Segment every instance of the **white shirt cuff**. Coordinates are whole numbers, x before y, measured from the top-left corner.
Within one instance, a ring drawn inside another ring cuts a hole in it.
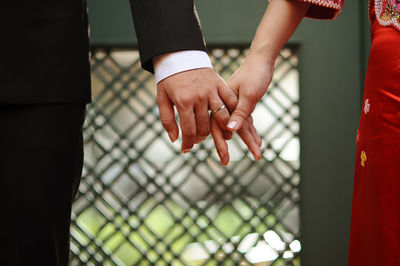
[[[211,62],[207,53],[203,51],[199,50],[187,50],[185,51],[173,52],[155,62],[154,63],[155,79],[157,84],[164,79],[175,74],[186,71],[194,69],[205,68],[213,68]]]

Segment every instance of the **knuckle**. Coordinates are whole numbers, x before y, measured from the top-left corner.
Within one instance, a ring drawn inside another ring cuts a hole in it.
[[[244,97],[248,99],[252,99],[256,97],[257,96],[257,92],[254,88],[253,86],[242,86],[239,91],[239,95],[240,97]]]
[[[190,95],[186,94],[184,94],[180,95],[177,99],[177,106],[180,107],[186,107],[192,104],[192,97]]]
[[[198,135],[201,137],[207,137],[210,133],[210,129],[208,128],[203,128],[199,129]]]
[[[230,108],[234,108],[236,107],[238,103],[238,99],[235,95],[231,95],[228,100],[228,101]]]
[[[208,93],[204,90],[199,90],[197,96],[197,100],[201,102],[203,102],[207,101],[208,95]]]
[[[196,137],[196,132],[193,130],[188,130],[190,131],[183,132],[182,135],[189,139],[192,139]]]
[[[244,96],[249,99],[251,100],[255,100],[257,97],[257,95],[255,91],[250,89],[247,89],[243,91],[243,96]]]
[[[245,119],[249,116],[247,114],[244,110],[240,109],[236,109],[232,115],[235,116]]]

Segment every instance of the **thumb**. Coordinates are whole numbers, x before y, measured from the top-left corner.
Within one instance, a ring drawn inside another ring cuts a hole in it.
[[[239,130],[242,126],[244,122],[250,115],[254,109],[255,105],[256,104],[252,102],[249,97],[246,97],[242,95],[239,95],[239,98],[238,103],[235,109],[231,115],[230,119],[227,125],[227,129],[232,132]]]

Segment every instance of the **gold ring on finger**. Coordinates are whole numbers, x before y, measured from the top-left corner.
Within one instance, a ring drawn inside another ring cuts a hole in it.
[[[213,115],[214,114],[224,109],[225,109],[225,105],[223,103],[222,105],[213,110],[212,111]]]

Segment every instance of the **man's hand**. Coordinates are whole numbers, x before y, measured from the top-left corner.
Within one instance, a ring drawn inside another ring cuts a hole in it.
[[[213,69],[207,68],[186,71],[171,76],[158,83],[157,94],[157,101],[159,108],[161,121],[170,138],[173,142],[178,138],[179,134],[178,124],[175,120],[175,114],[173,106],[176,106],[179,115],[182,134],[182,145],[181,150],[185,153],[189,152],[195,143],[199,143],[205,139],[210,133],[210,120],[208,110],[215,110],[224,104],[219,95],[223,94],[227,98],[237,98],[232,90],[228,88],[226,84]],[[225,108],[215,113],[213,117],[221,128],[225,129],[229,118],[229,111]],[[229,138],[226,133],[224,138]]]

